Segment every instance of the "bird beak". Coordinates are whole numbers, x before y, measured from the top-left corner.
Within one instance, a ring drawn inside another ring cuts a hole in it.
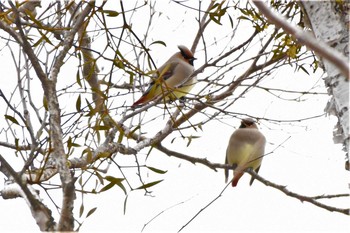
[[[195,59],[196,60],[198,59],[194,57],[189,59],[188,58],[189,63],[193,66],[195,64],[193,64]]]

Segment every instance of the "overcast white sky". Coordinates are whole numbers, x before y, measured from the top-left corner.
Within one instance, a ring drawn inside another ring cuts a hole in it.
[[[201,165],[196,165],[153,151],[147,161],[147,165],[168,171],[164,176],[150,172],[144,175],[148,182],[163,179],[164,181],[152,188],[152,197],[144,195],[143,191],[132,191],[128,197],[126,214],[123,215],[124,193],[116,187],[99,195],[89,195],[84,197],[85,209],[98,207],[95,213],[85,220],[80,232],[140,232],[145,224],[155,217],[145,228],[143,232],[176,232],[220,193],[225,186],[223,171],[215,172]],[[339,145],[334,145],[332,139],[332,131],[336,121],[333,117],[321,117],[299,123],[280,123],[261,121],[260,127],[268,141],[266,152],[271,152],[281,143],[288,139],[282,146],[264,158],[259,174],[270,181],[286,186],[289,190],[305,195],[339,194],[349,192],[349,175],[344,169],[344,153]],[[191,223],[182,232],[349,232],[350,228],[349,216],[324,210],[307,203],[303,203],[256,181],[249,187],[250,176],[245,174],[236,188],[229,187],[218,200],[205,210]],[[251,91],[235,105],[235,111],[268,118],[286,120],[303,118],[322,114],[329,97],[325,95],[316,95],[304,96],[300,102],[290,101],[283,101],[258,89]],[[157,10],[164,14],[155,21],[155,27],[151,29],[151,39],[167,41],[167,48],[155,47],[152,51],[158,65],[175,52],[177,44],[191,45],[197,26],[194,19],[197,14],[174,3],[166,1],[157,1]],[[166,139],[164,144],[170,149],[194,156],[206,158],[213,162],[224,162],[228,138],[239,124],[239,119],[225,118],[222,122],[216,121],[205,125],[202,132],[192,131],[192,135],[201,136],[186,147],[187,142],[178,138],[172,143],[173,135]],[[38,229],[23,199],[6,200],[0,199],[0,218],[1,232],[36,232]],[[320,73],[309,77],[302,73],[293,73],[293,68],[287,68],[277,72],[263,82],[263,86],[292,90],[312,90],[326,93]],[[133,27],[136,32],[142,33],[144,26],[140,20],[149,10],[141,8],[135,13]],[[214,25],[206,35],[211,40],[215,37],[226,34],[225,28]],[[334,200],[327,200],[325,203],[349,209],[349,198]],[[7,82],[11,78],[7,77],[1,80],[1,89],[8,95],[16,83]],[[0,55],[0,63],[11,69],[8,57],[3,50]],[[159,118],[148,127],[158,132],[158,125],[165,125],[165,120]],[[136,160],[131,156],[119,156],[115,160],[121,164]],[[144,161],[148,150],[144,150],[138,159]],[[78,214],[81,199],[78,193],[76,209]],[[118,171],[111,170],[109,175],[118,176]],[[197,67],[202,64],[203,59],[198,56]],[[146,117],[151,118],[153,111],[149,110]],[[283,98],[289,98],[293,95],[283,94]],[[197,86],[192,93],[201,89]],[[49,202],[43,192],[42,197]],[[206,76],[204,72],[199,78]],[[131,8],[125,3],[126,9]],[[120,10],[118,5],[114,10]],[[64,80],[59,80],[63,86]],[[75,79],[75,73],[71,76]]]

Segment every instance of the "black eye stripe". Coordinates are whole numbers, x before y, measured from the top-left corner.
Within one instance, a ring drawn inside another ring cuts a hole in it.
[[[186,59],[190,60],[191,58],[193,61],[193,57],[188,56],[187,54],[182,51],[181,50],[181,55]]]

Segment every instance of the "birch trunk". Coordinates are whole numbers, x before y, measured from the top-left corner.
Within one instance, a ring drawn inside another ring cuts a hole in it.
[[[317,39],[322,40],[329,45],[344,55],[349,63],[349,18],[348,9],[349,5],[345,2],[341,3],[337,3],[334,1],[301,1],[309,20],[310,25],[314,34]],[[325,109],[326,113],[335,115],[338,119],[334,132],[334,143],[342,143],[346,152],[347,160],[347,164],[349,164],[349,86],[349,82],[335,65],[331,62],[321,57],[321,61],[328,76],[325,78],[325,82],[328,92],[331,97]]]

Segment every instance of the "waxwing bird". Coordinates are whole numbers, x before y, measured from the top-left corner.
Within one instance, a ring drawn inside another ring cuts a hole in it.
[[[164,101],[175,100],[187,95],[197,81],[196,77],[190,77],[194,71],[193,63],[195,59],[191,51],[186,47],[180,44],[178,47],[180,51],[171,56],[166,63],[161,66],[153,76],[148,88],[145,92],[132,106],[133,107],[145,104],[160,97],[164,98]]]
[[[263,134],[259,131],[257,126],[254,120],[250,118],[246,118],[241,121],[241,125],[238,129],[234,131],[230,138],[228,146],[226,152],[226,156],[225,163],[233,166],[236,165],[233,173],[234,177],[232,181],[232,186],[235,187],[247,168],[253,168],[257,174],[259,170],[265,152],[265,148],[266,140]],[[227,183],[228,175],[228,169],[225,169],[225,180]],[[252,176],[250,183],[250,185],[253,183],[254,179]]]

